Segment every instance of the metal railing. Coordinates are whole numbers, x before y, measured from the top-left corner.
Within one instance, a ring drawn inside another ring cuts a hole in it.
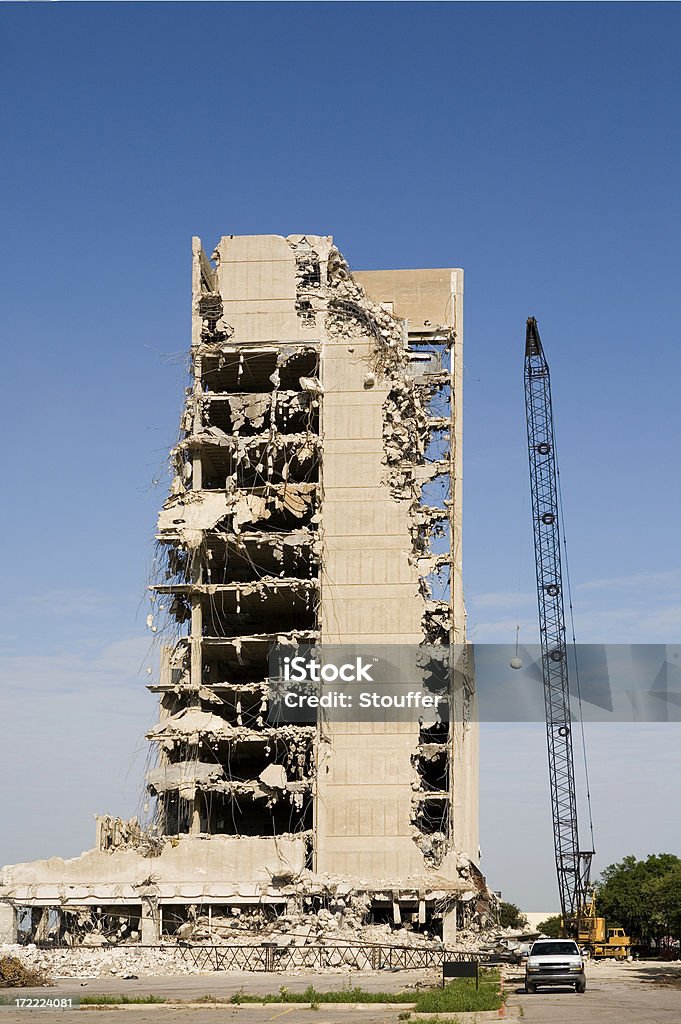
[[[203,970],[228,971],[233,970],[271,972],[283,972],[300,968],[313,968],[322,970],[333,967],[346,967],[357,970],[415,970],[431,968],[442,969],[443,960],[477,960],[482,963],[495,959],[491,953],[474,953],[432,948],[383,945],[316,945],[283,947],[267,944],[257,946],[241,945],[197,945],[184,944],[176,946],[184,960]]]

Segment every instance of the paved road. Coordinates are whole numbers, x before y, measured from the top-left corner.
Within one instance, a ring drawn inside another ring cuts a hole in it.
[[[9,1011],[1,1014],[0,1019],[4,1024],[37,1024],[41,1021],[63,1024],[112,1024],[271,1024],[369,1024],[404,1024],[398,1020],[399,1010],[370,1008],[322,1006],[316,1011],[295,1006],[237,1007],[226,1006],[207,1009],[198,1009],[194,1006],[181,1007],[165,1007],[158,1005],[148,1007],[138,1006],[120,1007],[48,1014],[44,1011],[18,1012]]]
[[[531,1024],[681,1024],[681,970],[675,965],[662,972],[657,965],[621,965],[597,964],[587,968],[587,993],[580,995],[569,989],[544,989],[533,995],[525,994],[521,975],[509,979],[507,983],[511,994],[511,1006],[522,1007],[523,1020]],[[679,987],[660,987],[659,981],[678,983]]]
[[[582,997],[568,991],[541,991],[534,996],[522,995],[517,998],[524,1011],[523,1020],[531,1024],[681,1024],[681,992],[661,989],[635,991],[627,986],[610,983],[591,985]]]
[[[227,999],[240,990],[255,994],[277,993],[282,986],[294,991],[302,991],[311,984],[321,990],[335,990],[350,986],[358,986],[370,991],[395,991],[413,988],[417,985],[427,987],[440,983],[441,973],[434,970],[422,970],[391,972],[387,971],[372,971],[360,972],[347,970],[322,974],[311,970],[307,973],[210,972],[194,975],[158,976],[127,980],[115,977],[91,979],[58,980],[52,989],[32,989],[12,990],[24,995],[45,995],[48,991],[54,995],[81,995],[89,993],[136,994],[154,994],[170,999],[186,1000],[197,999],[208,994],[219,999]],[[4,1015],[0,1020],[0,1024],[7,1024]]]
[[[588,991],[582,996],[568,990],[543,990],[532,996],[523,992],[521,973],[509,973],[506,985],[511,994],[507,1019],[530,1024],[681,1024],[681,966],[597,964],[587,968]],[[62,1024],[139,1024],[319,1024],[396,1024],[402,1007],[390,1008],[322,1005],[315,1011],[297,1006],[238,1006],[230,1004],[210,1007],[153,1005],[149,1006],[123,1006],[90,1010],[94,1017],[83,1017],[83,1011],[61,1012],[0,1010],[0,1024],[20,1024],[27,1021],[58,1021]],[[281,985],[300,991],[312,982],[319,988],[337,988],[347,984],[361,984],[366,989],[396,991],[415,983],[434,980],[433,972],[362,972],[321,976],[307,975],[218,974],[133,980],[111,979],[92,980],[83,985],[79,982],[60,982],[55,988],[40,990],[42,995],[118,992],[155,993],[170,998],[195,999],[207,993],[223,999],[242,987],[251,992],[276,992]]]
[[[277,993],[281,987],[300,992],[312,984],[323,990],[334,990],[349,986],[360,986],[366,990],[394,992],[419,986],[428,987],[438,983],[441,976],[438,971],[362,972],[342,971],[320,975],[312,971],[305,974],[271,974],[247,972],[208,973],[197,975],[154,977],[125,980],[118,978],[81,979],[69,981],[60,980],[50,989],[26,989],[4,990],[3,995],[60,997],[96,993],[155,994],[167,999],[192,1000],[210,995],[218,999],[227,999],[241,989],[253,994]],[[96,1017],[83,1017],[83,1011],[0,1011],[0,1024],[21,1024],[58,1021],[62,1024],[81,1024],[90,1020],[94,1024],[218,1024],[268,1024],[271,1020],[278,1024],[349,1024],[399,1024],[398,1015],[405,1008],[386,1009],[374,1007],[358,1008],[352,1004],[322,1005],[315,1011],[295,1005],[285,1006],[222,1005],[205,1008],[189,1007],[169,1007],[158,1004],[121,1006],[94,1010]]]

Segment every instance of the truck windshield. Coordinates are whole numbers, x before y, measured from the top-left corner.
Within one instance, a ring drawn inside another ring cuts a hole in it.
[[[554,942],[546,941],[536,942],[532,945],[531,956],[546,955],[579,955],[579,950],[577,946],[574,942],[556,941]]]

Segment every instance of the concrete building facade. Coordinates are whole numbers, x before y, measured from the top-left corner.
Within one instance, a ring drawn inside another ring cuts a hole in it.
[[[445,650],[466,640],[461,556],[463,272],[459,269],[352,272],[329,236],[223,236],[209,259],[197,238],[193,240],[191,377],[172,461],[170,494],[159,516],[150,626],[161,638],[161,672],[150,688],[159,695],[159,723],[147,734],[158,753],[146,783],[158,806],[153,829],[110,818],[98,818],[97,849],[73,860],[6,867],[0,877],[0,926],[13,931],[17,907],[40,911],[56,907],[67,914],[96,905],[104,913],[132,907],[142,939],[158,936],[186,918],[188,907],[291,906],[339,892],[361,894],[366,912],[400,924],[405,915],[450,937],[457,923],[473,920],[487,891],[478,870],[478,753],[471,678],[465,701],[430,721],[382,721],[273,724],[268,717],[270,649],[274,643],[411,645]]]

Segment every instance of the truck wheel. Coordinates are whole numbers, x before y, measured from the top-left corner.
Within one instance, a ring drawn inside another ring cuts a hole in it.
[[[582,982],[578,982],[575,986],[576,992],[580,994],[584,994],[586,990],[586,981]]]

